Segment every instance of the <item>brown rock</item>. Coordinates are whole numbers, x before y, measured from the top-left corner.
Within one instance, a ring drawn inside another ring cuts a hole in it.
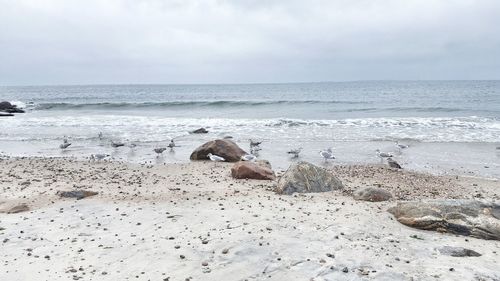
[[[367,201],[374,202],[386,201],[392,198],[392,197],[391,193],[385,190],[380,188],[370,187],[365,187],[367,188],[362,188],[355,191],[353,195],[354,199],[357,200]]]
[[[388,210],[401,223],[414,228],[444,232],[474,237],[482,239],[500,240],[500,205],[495,203],[475,200],[460,200],[447,199],[443,200],[435,200],[404,202],[400,202],[394,207]]]
[[[93,196],[98,194],[98,192],[82,190],[76,190],[72,191],[59,191],[58,194],[60,197],[71,198],[75,198],[78,200],[88,197]]]
[[[230,140],[226,139],[218,139],[206,143],[199,147],[193,151],[190,157],[191,160],[206,160],[208,159],[207,155],[210,153],[223,157],[226,161],[231,162],[236,162],[240,160],[241,156],[248,154],[237,145],[237,144]]]
[[[268,167],[263,165],[259,165],[258,163],[250,162],[240,161],[233,166],[231,170],[232,177],[238,179],[246,179],[269,180],[274,180],[275,176],[274,172]]]
[[[319,192],[324,192],[343,189],[344,187],[341,181],[330,172],[323,168],[319,167],[307,162],[302,161],[291,165],[285,173],[279,180],[275,191],[280,194],[292,194],[296,192],[300,193]]]

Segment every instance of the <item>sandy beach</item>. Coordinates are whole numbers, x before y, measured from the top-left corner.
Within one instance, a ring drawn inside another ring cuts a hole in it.
[[[237,180],[230,177],[231,163],[194,162],[183,164],[145,165],[117,162],[93,162],[64,158],[13,158],[1,160],[1,187],[0,212],[24,202],[30,210],[14,214],[0,213],[1,265],[0,280],[323,280],[499,280],[500,241],[486,240],[410,228],[399,223],[387,210],[398,201],[440,198],[472,198],[500,200],[500,183],[495,180],[457,176],[439,176],[408,171],[400,171],[377,165],[332,166],[328,169],[344,183],[346,190],[318,193],[279,195],[274,192],[276,181]],[[351,195],[354,190],[365,186],[379,186],[393,193],[394,199],[384,202],[355,201]],[[480,253],[480,257],[454,257],[441,254],[437,249],[444,246],[464,247]],[[76,190],[94,191],[99,194],[81,200],[61,198],[57,192]],[[284,171],[277,171],[278,178]]]

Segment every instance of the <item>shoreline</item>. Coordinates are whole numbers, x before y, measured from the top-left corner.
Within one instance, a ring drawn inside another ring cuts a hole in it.
[[[402,200],[423,200],[439,198],[469,198],[500,201],[500,182],[456,176],[438,176],[417,172],[392,170],[380,165],[333,166],[330,170],[341,179],[346,187],[344,191],[287,195],[279,195],[274,192],[275,181],[237,180],[230,177],[230,167],[234,164],[199,161],[183,164],[145,165],[116,162],[94,162],[65,159],[24,158],[0,160],[2,200],[0,209],[6,204],[24,202],[28,204],[30,211],[13,214],[0,213],[1,264],[0,280],[58,279],[89,280],[226,280],[230,275],[232,280],[425,280],[436,278],[443,280],[499,280],[500,241],[486,240],[410,228],[399,223],[386,210]],[[396,198],[383,202],[355,201],[350,194],[359,187],[378,185],[392,193]],[[483,256],[460,258],[441,255],[438,249],[443,246],[466,247],[478,252]],[[75,190],[98,191],[97,195],[79,200],[60,198],[57,192]]]

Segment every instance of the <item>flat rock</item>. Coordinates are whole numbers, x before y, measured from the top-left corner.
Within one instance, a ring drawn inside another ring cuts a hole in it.
[[[72,191],[60,191],[57,193],[60,197],[69,198],[75,198],[78,200],[88,197],[93,196],[98,194],[98,192],[82,190],[76,190]]]
[[[240,161],[240,162],[235,163],[231,170],[231,174],[233,178],[240,179],[247,179],[268,180],[274,180],[275,176],[274,172],[264,164],[260,164],[255,162]]]
[[[279,180],[276,189],[275,188],[276,193],[281,194],[305,193],[324,192],[343,189],[344,187],[341,181],[330,172],[325,169],[304,161],[292,164],[285,173]]]
[[[389,209],[388,211],[393,214],[399,222],[408,226],[425,230],[431,230],[469,236],[482,239],[500,240],[500,205],[496,203],[476,200],[461,200],[445,199],[443,200],[434,200],[406,202],[399,202],[396,206]]]
[[[361,188],[355,191],[353,195],[354,199],[357,200],[367,201],[374,202],[386,201],[391,199],[393,195],[389,192],[383,189],[374,187],[367,187],[365,188]]]
[[[450,256],[455,257],[476,257],[481,256],[481,254],[473,250],[468,249],[461,247],[444,246],[444,247],[439,248],[438,250],[441,254]]]
[[[17,213],[25,212],[30,210],[28,205],[24,203],[22,203],[20,204],[7,206],[0,208],[0,213],[14,214]]]
[[[242,156],[248,154],[232,141],[227,139],[217,139],[206,143],[194,150],[190,156],[190,160],[208,160],[207,154],[211,153],[223,157],[226,161],[231,162],[238,162]]]
[[[190,132],[193,134],[204,134],[209,133],[207,132],[209,131],[204,128],[201,128],[197,129],[193,131]]]

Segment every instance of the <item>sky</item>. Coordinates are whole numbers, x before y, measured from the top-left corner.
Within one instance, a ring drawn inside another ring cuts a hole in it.
[[[433,80],[500,79],[500,1],[496,0],[296,0],[242,0],[238,1],[202,0],[0,0],[0,85],[180,83],[253,83],[376,80]]]

